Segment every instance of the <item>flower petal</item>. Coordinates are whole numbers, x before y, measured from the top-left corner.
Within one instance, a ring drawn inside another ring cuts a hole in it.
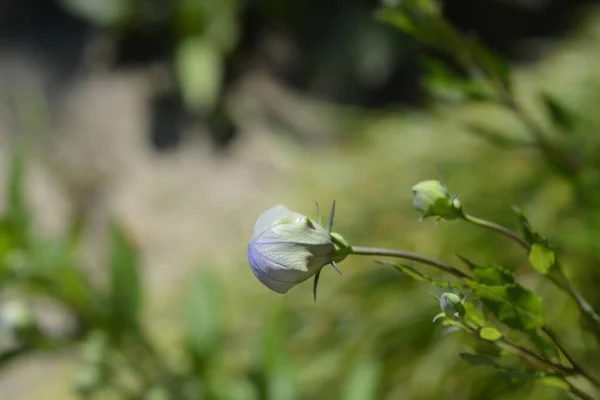
[[[269,228],[279,219],[286,216],[295,216],[300,217],[303,215],[298,213],[291,211],[286,207],[282,205],[276,205],[263,213],[259,217],[256,222],[254,226],[252,238],[253,239],[264,232]]]

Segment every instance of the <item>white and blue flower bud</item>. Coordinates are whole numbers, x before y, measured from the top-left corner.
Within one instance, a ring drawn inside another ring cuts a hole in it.
[[[415,208],[423,213],[422,217],[423,219],[431,216],[451,220],[464,217],[461,202],[454,196],[450,196],[446,188],[443,183],[437,180],[428,180],[418,183],[412,187],[413,199],[413,204]]]
[[[440,300],[440,306],[444,314],[449,317],[461,317],[465,315],[464,301],[456,294],[450,292],[446,292],[441,295]]]
[[[288,292],[292,287],[314,276],[326,265],[341,261],[346,257],[350,250],[350,246],[341,236],[330,232],[311,219],[301,214],[291,211],[281,204],[270,209],[261,215],[255,224],[252,237],[248,249],[248,260],[253,272],[260,282],[270,289],[281,294]]]

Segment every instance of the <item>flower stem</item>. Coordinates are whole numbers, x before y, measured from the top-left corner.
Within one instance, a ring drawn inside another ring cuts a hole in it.
[[[527,242],[516,233],[509,229],[503,226],[490,221],[485,220],[465,213],[463,216],[466,221],[481,227],[497,232],[506,236],[518,243],[520,246],[529,251],[531,247]]]
[[[547,327],[543,327],[542,329],[545,334],[549,337],[572,366],[573,372],[578,375],[582,376],[585,378],[596,387],[600,389],[600,381],[596,378],[592,376],[579,365],[560,343],[555,333]]]
[[[418,262],[424,264],[434,267],[442,271],[453,275],[459,278],[469,278],[469,276],[451,265],[439,260],[433,259],[422,255],[401,250],[368,247],[352,246],[349,254],[360,255],[377,256],[392,257],[405,259]]]

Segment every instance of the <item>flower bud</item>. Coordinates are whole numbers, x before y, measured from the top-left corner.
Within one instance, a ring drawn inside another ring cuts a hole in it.
[[[462,206],[459,200],[455,196],[451,197],[443,184],[437,180],[429,180],[418,183],[412,187],[413,199],[413,204],[415,208],[423,213],[423,218],[434,216],[448,220],[452,220],[463,216]]]
[[[247,255],[249,264],[258,280],[270,289],[278,293],[285,293],[295,285],[308,279],[318,273],[323,266],[344,260],[351,248],[340,235],[332,234],[311,219],[301,214],[291,211],[281,204],[268,210],[260,216],[255,224]]]
[[[445,315],[449,317],[462,317],[465,312],[463,302],[458,295],[450,292],[446,292],[441,295],[440,300],[440,306]]]

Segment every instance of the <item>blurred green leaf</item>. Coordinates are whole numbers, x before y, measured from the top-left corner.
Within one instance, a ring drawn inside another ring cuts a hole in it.
[[[551,268],[556,266],[556,261],[555,254],[554,250],[545,245],[541,243],[534,243],[531,248],[529,255],[529,260],[531,264],[540,274],[545,275],[549,272]]]
[[[544,93],[541,97],[547,112],[553,124],[565,133],[569,133],[574,130],[577,122],[574,114],[560,103],[558,99],[548,94]]]
[[[380,363],[372,356],[367,355],[358,358],[355,363],[346,382],[344,390],[341,397],[344,400],[361,400],[378,399],[382,396],[379,395]]]
[[[194,112],[203,113],[207,114],[213,111],[220,93],[223,75],[222,55],[213,43],[201,37],[191,37],[181,41],[178,46],[176,57],[176,62],[177,72],[184,101],[188,109]]]
[[[487,141],[491,144],[498,147],[508,149],[513,149],[532,146],[533,142],[529,140],[520,138],[512,137],[500,129],[476,123],[467,123],[466,125],[467,131]]]
[[[498,365],[494,360],[486,356],[478,354],[466,353],[460,353],[460,357],[466,361],[470,364],[476,366],[486,366],[497,367]]]
[[[186,340],[191,350],[198,361],[203,362],[212,357],[216,352],[220,351],[223,332],[222,322],[221,318],[222,310],[220,295],[220,288],[214,275],[206,271],[202,271],[197,274],[189,288],[184,304],[184,321]]]
[[[500,266],[489,266],[483,267],[478,265],[459,254],[457,255],[471,270],[479,282],[488,285],[498,285],[514,283],[514,278],[512,272]]]
[[[111,312],[111,317],[113,325],[111,327],[117,335],[122,333],[127,330],[137,327],[141,304],[141,297],[140,264],[138,248],[120,225],[114,224],[111,226],[110,239],[110,250],[109,269],[110,277],[109,300]]]
[[[492,285],[481,284],[467,278],[467,283],[474,291],[484,304],[498,319],[509,327],[524,331],[529,331],[541,328],[544,324],[544,312],[541,298],[534,293],[518,284]]]
[[[544,334],[539,330],[527,332],[527,336],[535,348],[545,357],[551,359],[559,359],[559,354],[555,344]]]
[[[9,171],[9,175],[7,191],[6,207],[3,224],[7,224],[17,244],[21,246],[25,245],[29,224],[29,213],[25,196],[25,166],[26,160],[23,148],[18,148],[13,151]]]
[[[414,268],[410,266],[402,264],[395,264],[376,260],[375,262],[382,265],[386,265],[390,266],[394,268],[400,272],[416,280],[421,281],[428,282],[435,286],[443,288],[454,288],[456,289],[465,287],[463,285],[447,281],[435,279],[427,275],[422,273]]]
[[[296,373],[288,357],[285,345],[288,339],[289,333],[289,315],[285,309],[274,310],[273,314],[267,317],[263,332],[260,359],[261,367],[264,381],[266,385],[266,398],[272,400],[292,400],[299,398],[299,393],[296,381]]]
[[[484,327],[486,328],[482,328],[479,332],[480,337],[483,339],[491,341],[495,341],[499,339],[503,336],[497,329],[490,327]]]
[[[532,245],[535,243],[547,243],[546,239],[534,230],[531,226],[528,220],[524,214],[519,207],[513,205],[511,208],[512,210],[517,216],[519,220],[521,230],[525,239],[528,243]]]
[[[487,326],[489,324],[484,314],[478,309],[470,302],[466,302],[463,304],[465,312],[464,317],[466,322],[479,328]]]

